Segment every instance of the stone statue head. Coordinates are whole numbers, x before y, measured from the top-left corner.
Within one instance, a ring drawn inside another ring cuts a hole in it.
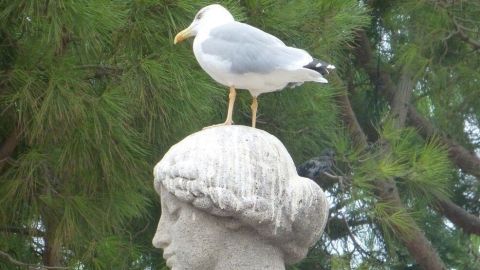
[[[311,180],[297,175],[295,166],[288,152],[279,140],[265,131],[243,126],[224,126],[204,130],[191,135],[172,147],[154,169],[154,186],[161,198],[162,212],[158,228],[153,240],[153,246],[164,249],[164,257],[167,261],[167,265],[175,269],[261,269],[238,264],[257,264],[256,257],[269,256],[272,260],[267,263],[271,266],[276,263],[281,266],[267,269],[283,269],[285,263],[289,264],[297,262],[305,257],[309,248],[321,237],[328,214],[328,204],[321,188]],[[244,258],[235,263],[239,256]]]

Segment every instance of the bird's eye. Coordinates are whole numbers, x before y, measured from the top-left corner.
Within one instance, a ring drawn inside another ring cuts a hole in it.
[[[200,20],[202,18],[203,14],[204,13],[200,13],[196,16],[197,18],[195,19]]]

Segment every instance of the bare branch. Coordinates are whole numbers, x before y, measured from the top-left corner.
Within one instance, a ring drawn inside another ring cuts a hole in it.
[[[3,251],[0,251],[0,257],[9,262],[15,265],[25,267],[32,270],[36,270],[55,269],[70,269],[69,267],[49,266],[40,265],[30,264],[19,261],[14,258],[9,254]]]
[[[372,221],[367,219],[355,220],[348,220],[343,217],[334,216],[330,218],[329,219],[327,223],[327,229],[328,235],[330,239],[334,240],[347,236],[349,228],[346,227],[355,227],[359,226],[366,225],[372,222]]]
[[[363,248],[361,244],[356,240],[356,238],[350,228],[349,224],[346,219],[343,219],[343,221],[346,227],[349,237],[352,241],[355,247],[362,253],[367,257],[375,260],[378,263],[383,264],[386,263],[382,261],[377,258],[370,252]]]
[[[29,236],[42,237],[46,234],[44,232],[35,228],[21,228],[9,226],[5,227],[0,227],[0,231],[2,232],[11,233],[15,233],[24,235]]]
[[[346,125],[356,145],[363,148],[367,146],[367,136],[363,132],[353,110],[347,95],[349,93],[344,93],[336,96],[336,100],[337,104],[341,109],[341,113],[342,119]],[[348,86],[351,87],[351,85]]]
[[[480,41],[472,38],[464,31],[475,32],[479,33],[474,29],[471,29],[461,24],[458,20],[462,20],[462,18],[457,17],[453,14],[452,13],[450,9],[454,6],[452,5],[458,4],[454,1],[449,1],[435,0],[433,1],[432,1],[434,5],[438,6],[444,9],[451,18],[453,23],[455,27],[455,31],[453,31],[448,35],[447,39],[453,35],[457,33],[461,40],[468,44],[476,51],[476,50],[480,50]],[[460,3],[461,1],[457,2]]]
[[[464,31],[469,29],[465,27],[459,23],[458,22],[454,15],[452,19],[452,20],[456,28],[456,31],[462,40],[468,44],[475,50],[480,50],[480,41],[472,39],[466,32]]]
[[[463,229],[464,232],[474,234],[480,235],[480,218],[469,213],[459,206],[454,203],[448,199],[439,199],[435,208],[446,217],[454,224],[459,227]]]

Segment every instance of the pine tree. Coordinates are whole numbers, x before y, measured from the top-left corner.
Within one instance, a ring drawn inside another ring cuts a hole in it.
[[[328,192],[331,203],[330,215],[325,234],[305,260],[290,269],[479,269],[480,226],[478,186],[480,159],[473,153],[479,149],[480,98],[478,94],[480,39],[479,4],[474,1],[300,1],[245,0],[221,2],[239,19],[276,35],[290,45],[308,50],[312,55],[336,64],[336,71],[328,76],[329,85],[306,84],[297,88],[261,95],[258,126],[280,138],[299,165],[332,149],[335,154],[327,169],[319,169],[315,180]],[[153,192],[151,169],[170,146],[188,134],[224,119],[227,90],[213,81],[196,63],[189,44],[173,45],[173,35],[190,23],[197,10],[211,2],[135,0],[128,1],[82,0],[70,1],[0,0],[0,109],[0,269],[12,269],[25,264],[77,269],[166,269],[159,251],[150,244],[160,215],[157,195]],[[250,98],[248,92],[240,90],[234,116],[236,124],[250,124]]]
[[[155,195],[151,187],[151,167],[175,140],[207,124],[216,107],[214,101],[220,99],[219,90],[194,64],[188,51],[173,47],[171,37],[176,28],[171,18],[193,13],[198,7],[183,3],[172,5],[151,1],[18,1],[1,2],[2,70],[1,84],[2,124],[2,148],[0,198],[1,250],[18,261],[49,266],[65,266],[89,269],[107,269],[144,268],[152,245],[137,240],[140,233],[153,226],[158,215]],[[14,266],[3,262],[1,268]]]

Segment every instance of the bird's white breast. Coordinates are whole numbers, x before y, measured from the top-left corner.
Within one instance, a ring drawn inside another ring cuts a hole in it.
[[[228,86],[233,86],[233,82],[228,78],[228,74],[231,66],[231,63],[216,56],[209,54],[204,53],[201,46],[203,41],[208,38],[208,33],[200,33],[194,38],[193,48],[194,54],[198,62],[202,68],[204,70],[215,80],[219,83]]]

